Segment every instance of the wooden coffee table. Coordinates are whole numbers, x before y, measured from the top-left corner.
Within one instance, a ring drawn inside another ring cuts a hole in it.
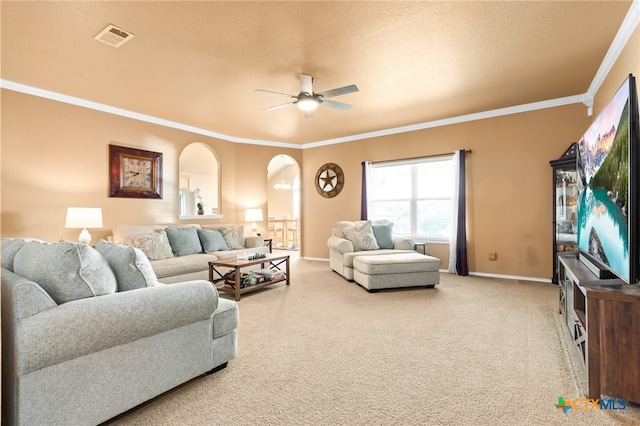
[[[209,261],[209,279],[216,287],[220,291],[231,293],[235,294],[235,300],[239,301],[242,294],[250,292],[279,282],[286,281],[286,285],[290,285],[290,266],[289,255],[268,255],[264,258],[253,260],[243,260],[233,259]],[[241,268],[260,265],[262,270],[266,268],[284,272],[284,276],[256,283],[242,288],[238,277],[241,277]],[[218,268],[230,268],[234,270],[236,279],[234,284],[225,281],[224,274]],[[283,271],[280,267],[284,264],[285,270]]]

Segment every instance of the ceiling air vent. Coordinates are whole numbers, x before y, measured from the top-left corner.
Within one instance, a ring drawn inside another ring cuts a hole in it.
[[[134,37],[134,34],[126,31],[113,25],[109,25],[93,38],[97,40],[107,44],[113,47],[119,47],[129,40]]]

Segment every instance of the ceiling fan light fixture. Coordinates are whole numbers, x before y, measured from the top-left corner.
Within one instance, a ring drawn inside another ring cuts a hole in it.
[[[307,94],[301,94],[298,99],[297,104],[298,108],[303,111],[307,112],[314,111],[318,106],[318,101],[314,97]]]

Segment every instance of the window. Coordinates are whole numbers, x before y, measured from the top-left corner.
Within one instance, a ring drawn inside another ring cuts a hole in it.
[[[387,219],[394,223],[394,234],[435,241],[449,241],[451,230],[454,188],[453,187],[453,156],[442,157],[405,161],[380,163],[371,165],[368,189],[368,210],[370,219]]]

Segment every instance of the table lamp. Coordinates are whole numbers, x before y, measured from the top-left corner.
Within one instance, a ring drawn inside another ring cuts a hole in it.
[[[245,221],[248,222],[252,222],[252,226],[251,228],[253,232],[257,232],[258,227],[257,226],[256,221],[263,221],[263,218],[262,209],[247,209],[245,212]]]
[[[79,236],[79,242],[85,244],[89,244],[92,238],[86,228],[103,228],[101,208],[83,208],[71,207],[68,208],[66,217],[65,228],[83,228]]]

